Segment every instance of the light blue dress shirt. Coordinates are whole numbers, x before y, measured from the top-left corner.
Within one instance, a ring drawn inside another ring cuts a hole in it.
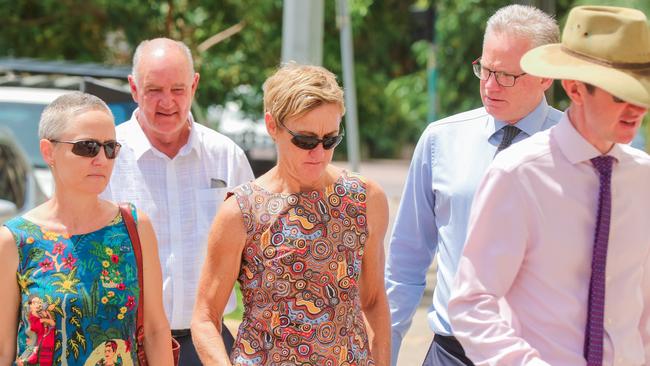
[[[493,158],[504,133],[502,129],[507,123],[496,120],[486,112],[484,107],[449,117],[430,124],[421,136],[414,153],[391,237],[386,270],[386,287],[390,306],[392,329],[392,364],[395,365],[403,337],[409,328],[414,314],[419,304],[426,285],[426,275],[436,254],[438,259],[437,282],[433,297],[433,303],[428,313],[428,323],[435,334],[452,335],[447,309],[451,288],[464,245],[472,200],[476,189]],[[539,131],[550,128],[560,120],[562,113],[548,105],[544,98],[535,109],[515,125],[522,130],[515,138],[514,142],[522,140]]]

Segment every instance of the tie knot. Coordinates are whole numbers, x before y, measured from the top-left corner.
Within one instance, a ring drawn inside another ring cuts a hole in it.
[[[614,157],[606,155],[602,155],[591,159],[593,165],[598,171],[600,175],[611,175],[612,168]]]
[[[514,125],[507,125],[502,128],[504,132],[504,140],[508,140],[507,139],[511,140],[518,135],[521,130],[517,127]]]
[[[502,128],[503,134],[501,142],[497,148],[496,154],[498,153],[511,145],[514,139],[521,131],[519,128],[513,125],[507,125]]]

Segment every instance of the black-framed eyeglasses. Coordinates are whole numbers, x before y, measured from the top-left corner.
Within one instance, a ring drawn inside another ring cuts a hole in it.
[[[514,75],[507,73],[499,71],[494,71],[489,69],[482,66],[480,57],[472,62],[472,66],[475,76],[479,78],[480,80],[487,81],[492,74],[494,74],[495,79],[498,84],[503,87],[512,87],[515,83],[518,78],[527,74],[528,73],[522,73],[518,75]]]
[[[121,144],[114,140],[110,140],[103,143],[92,139],[73,141],[66,141],[50,139],[49,141],[56,143],[72,144],[73,146],[71,151],[76,155],[84,157],[96,157],[103,146],[105,155],[107,159],[115,159],[120,151]]]
[[[313,136],[298,134],[288,128],[281,122],[282,127],[286,129],[292,136],[291,142],[299,148],[306,150],[311,150],[317,147],[321,142],[324,149],[327,150],[335,148],[342,140],[344,136],[344,131],[341,131],[340,134],[333,136],[325,137],[322,139]]]

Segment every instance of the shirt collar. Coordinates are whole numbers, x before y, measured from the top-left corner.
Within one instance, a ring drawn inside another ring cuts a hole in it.
[[[535,109],[514,125],[529,136],[531,136],[541,130],[548,115],[549,106],[544,96],[543,95],[542,99]],[[488,123],[489,135],[493,135],[507,125],[508,123],[496,119],[490,115],[490,119],[492,123]]]
[[[125,135],[124,139],[132,149],[137,161],[148,151],[160,156],[166,156],[158,150],[152,145],[142,129],[136,117],[139,110],[137,107],[132,114],[130,121],[131,123]],[[191,125],[190,134],[188,141],[179,151],[178,156],[184,156],[194,151],[199,152],[200,148],[200,142],[194,124],[193,114],[189,113],[188,118]]]
[[[553,135],[558,145],[560,150],[570,163],[575,164],[581,163],[590,160],[603,154],[586,140],[575,128],[568,118],[568,114],[566,111],[562,116],[556,127]],[[619,162],[623,156],[623,152],[619,144],[615,143],[611,150],[605,154],[613,157]]]

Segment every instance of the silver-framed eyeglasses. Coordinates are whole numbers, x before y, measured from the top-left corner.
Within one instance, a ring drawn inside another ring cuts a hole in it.
[[[476,77],[486,82],[493,73],[496,81],[500,86],[505,87],[512,87],[515,83],[518,78],[527,74],[528,73],[522,73],[518,75],[514,75],[507,73],[499,71],[494,71],[489,69],[482,66],[480,57],[472,62],[473,71]]]

